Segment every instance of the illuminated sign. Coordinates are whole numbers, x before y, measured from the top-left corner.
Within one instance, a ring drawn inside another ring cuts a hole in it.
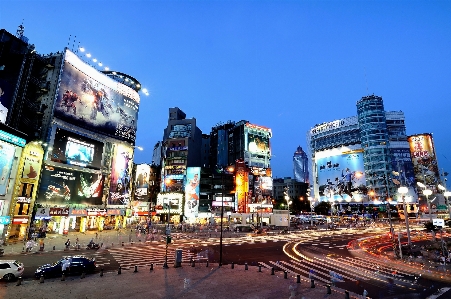
[[[10,224],[11,220],[10,216],[0,216],[0,224],[6,225]]]
[[[180,125],[173,125],[169,134],[168,138],[172,139],[175,138],[186,138],[191,137],[191,132],[192,128],[191,124],[187,124],[183,125],[179,124]]]
[[[64,64],[58,96],[54,108],[54,116],[62,120],[90,130],[129,142],[134,143],[136,135],[139,99],[138,93],[129,87],[122,84],[99,72],[83,62],[76,55],[69,51],[66,51]]]
[[[52,151],[51,160],[55,162],[74,165],[96,169],[100,169],[103,149],[103,143],[60,128],[56,128],[55,137]]]
[[[434,144],[433,143],[433,139],[431,134],[420,134],[407,137],[410,147],[410,151],[415,174],[415,178],[417,182],[422,182],[428,186],[434,186],[440,183],[440,178]]]
[[[12,164],[14,160],[15,151],[15,147],[7,143],[3,142],[0,141],[0,167],[1,171],[0,184],[0,195],[4,195],[6,194],[7,186],[9,181],[10,173],[11,175]]]
[[[87,209],[87,215],[90,216],[106,216],[107,214],[107,210],[105,209]]]
[[[70,209],[69,216],[87,216],[87,213],[86,209]]]
[[[344,125],[346,121],[342,120],[337,120],[335,121],[334,121],[318,125],[311,129],[310,133],[312,134],[310,135],[314,135],[331,130],[338,128]]]
[[[158,214],[161,214],[168,213],[170,209],[170,214],[181,214],[182,210],[182,207],[183,195],[179,193],[165,193],[163,194],[161,193],[157,195],[157,203],[155,209]]]
[[[4,131],[0,130],[0,140],[2,140],[15,145],[22,147],[24,147],[26,143],[26,140],[24,139],[11,134]]]
[[[69,216],[69,208],[50,208],[49,213],[50,216]]]
[[[23,224],[27,224],[29,219],[28,220],[28,216],[24,217],[14,217],[13,220],[13,224],[19,224],[17,225]]]
[[[17,203],[29,203],[31,202],[31,198],[27,197],[18,197],[17,199]]]

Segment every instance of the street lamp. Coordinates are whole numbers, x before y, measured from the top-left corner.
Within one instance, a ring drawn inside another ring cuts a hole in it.
[[[408,242],[409,247],[411,247],[411,241],[409,225],[409,217],[408,217],[406,205],[405,200],[405,196],[408,192],[408,188],[406,187],[399,187],[398,189],[398,193],[401,194],[402,199],[403,207],[405,218],[407,234]],[[402,255],[402,251],[400,247],[401,253]]]
[[[424,188],[423,193],[426,197],[427,202],[428,206],[430,222],[434,222],[433,221],[431,210],[431,202],[429,201],[429,197],[432,193],[432,190],[427,189],[427,188],[423,183],[419,182],[416,184],[422,188]]]
[[[229,173],[234,171],[234,167],[232,166],[230,166],[225,169],[222,166],[221,169],[222,188],[222,192],[221,209],[221,221],[220,230],[221,228],[220,235],[220,249],[219,266],[222,266],[222,262],[223,236],[223,227],[224,207],[224,194],[225,190],[224,181],[224,177],[225,171],[228,171]]]
[[[451,219],[451,206],[449,200],[449,196],[451,196],[451,192],[446,190],[446,188],[439,184],[438,187],[440,190],[445,191],[443,194],[445,196],[446,200],[446,204],[448,209],[449,215],[449,219]]]

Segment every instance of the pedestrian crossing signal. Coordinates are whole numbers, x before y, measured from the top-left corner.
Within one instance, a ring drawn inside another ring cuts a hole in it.
[[[166,241],[167,244],[170,244],[171,242],[171,236],[167,236]]]

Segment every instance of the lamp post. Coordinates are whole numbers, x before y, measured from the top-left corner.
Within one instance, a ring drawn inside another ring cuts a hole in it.
[[[401,194],[403,204],[403,208],[405,217],[406,226],[408,242],[409,247],[411,247],[411,241],[409,225],[409,217],[408,217],[406,205],[405,200],[405,196],[408,192],[408,188],[406,187],[399,187],[398,189],[398,193]],[[402,255],[402,250],[401,253]]]
[[[231,166],[226,169],[224,169],[222,166],[221,169],[220,168],[221,172],[222,188],[222,192],[221,197],[222,197],[221,204],[221,210],[220,235],[220,249],[219,266],[222,266],[223,238],[223,227],[224,207],[224,191],[225,193],[224,178],[225,170],[226,170],[230,172],[234,171],[234,168]]]
[[[451,192],[446,190],[446,188],[439,184],[438,187],[441,190],[445,192],[443,194],[446,199],[446,204],[448,209],[449,215],[449,219],[451,219],[451,206],[449,200],[449,196],[451,196]]]

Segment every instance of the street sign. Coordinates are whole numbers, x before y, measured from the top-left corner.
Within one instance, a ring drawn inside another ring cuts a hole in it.
[[[433,225],[438,226],[444,227],[444,219],[433,219]]]

